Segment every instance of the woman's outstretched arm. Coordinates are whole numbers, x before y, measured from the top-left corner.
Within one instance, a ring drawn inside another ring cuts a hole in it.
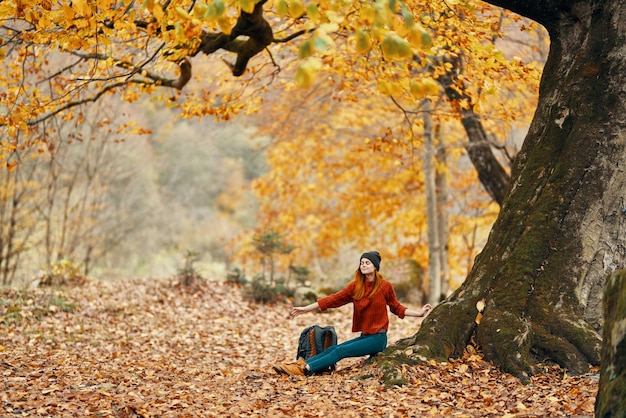
[[[431,305],[429,304],[425,304],[427,305],[422,306],[422,308],[417,310],[407,309],[404,314],[405,316],[416,317],[424,317],[433,309]]]

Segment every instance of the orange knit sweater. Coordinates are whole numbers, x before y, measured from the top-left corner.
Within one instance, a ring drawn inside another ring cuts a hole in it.
[[[355,300],[353,297],[355,286],[355,281],[350,282],[344,289],[334,294],[318,299],[319,308],[323,311],[329,308],[336,308],[351,302],[353,303],[353,319],[352,332],[360,332],[363,334],[375,334],[382,330],[388,331],[389,321],[387,310],[388,305],[391,312],[403,319],[407,308],[397,300],[394,289],[390,282],[383,280],[378,290],[372,297],[368,297],[373,287],[373,282],[366,281],[365,292],[363,297],[359,300]]]

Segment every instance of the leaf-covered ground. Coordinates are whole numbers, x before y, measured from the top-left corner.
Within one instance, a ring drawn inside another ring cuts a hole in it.
[[[403,368],[410,385],[386,389],[363,358],[343,360],[334,374],[311,377],[289,377],[276,375],[270,366],[276,361],[293,360],[300,331],[310,324],[335,325],[340,341],[350,338],[350,306],[323,314],[307,314],[287,320],[288,305],[256,305],[244,299],[239,288],[222,282],[210,281],[194,294],[182,291],[170,282],[143,280],[113,282],[91,281],[81,287],[63,290],[45,289],[23,292],[2,290],[0,302],[0,416],[201,417],[275,416],[300,417],[325,416],[364,417],[477,416],[591,416],[598,384],[597,369],[584,376],[573,377],[556,368],[545,366],[545,373],[534,377],[531,385],[523,386],[516,378],[501,373],[475,355],[462,360]],[[398,319],[392,315],[389,336],[390,343],[413,334],[420,325],[414,318]]]

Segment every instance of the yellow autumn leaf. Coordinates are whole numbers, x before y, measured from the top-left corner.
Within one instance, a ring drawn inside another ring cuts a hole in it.
[[[460,108],[465,110],[470,109],[471,105],[472,106],[470,102],[467,98],[464,98],[460,100],[459,103]]]
[[[212,5],[215,9],[216,14],[217,16],[221,16],[225,13],[226,9],[226,7],[223,1],[221,0],[214,0],[212,4]]]
[[[317,73],[321,68],[322,65],[320,60],[314,57],[310,57],[300,62],[296,71],[295,79],[297,84],[301,87],[310,87],[314,80]]]
[[[183,18],[184,19],[190,19],[190,17],[186,10],[183,8],[179,6],[175,9],[179,16]]]
[[[407,37],[409,41],[413,46],[420,47],[420,49],[423,45],[422,43],[423,37],[423,33],[419,28],[417,25],[415,25],[410,28],[409,28],[407,33]]]
[[[282,18],[286,16],[288,12],[288,5],[286,1],[287,0],[277,0],[276,5],[276,12],[278,16],[278,17]]]
[[[397,47],[396,49],[396,44],[393,37],[388,34],[384,37],[382,44],[381,42],[381,48],[384,55],[388,57],[392,57],[396,55]]]
[[[474,103],[472,108],[473,112],[477,114],[481,114],[483,110],[482,103],[481,105],[481,100],[479,100]]]
[[[225,34],[230,34],[233,26],[231,20],[225,15],[218,17],[218,24],[221,31]]]
[[[426,49],[431,47],[433,43],[432,38],[430,34],[427,30],[422,27],[421,28],[421,38],[422,48]]]
[[[389,85],[390,95],[395,96],[399,96],[402,94],[403,90],[401,83],[395,82],[390,82]]]
[[[242,11],[243,11],[247,13],[252,13],[254,9],[255,5],[255,1],[253,0],[239,0],[239,5]]]
[[[334,11],[330,10],[329,9],[326,13],[326,17],[328,18],[329,22],[337,24],[342,24],[345,19],[344,15]]]
[[[407,40],[399,36],[395,33],[386,33],[384,37],[383,41],[381,45],[384,55],[390,58],[410,58],[413,56],[413,52]]]
[[[42,14],[39,19],[37,23],[37,27],[41,30],[45,30],[49,28],[52,22],[51,21],[48,14]]]
[[[423,83],[419,80],[411,80],[410,83],[410,91],[413,96],[418,99],[423,99],[426,95],[426,89]]]
[[[153,7],[152,12],[154,16],[157,21],[162,21],[164,16],[164,12],[163,11],[161,5],[158,4]]]
[[[302,43],[299,49],[299,57],[300,59],[304,59],[310,57],[313,53],[314,49],[313,44],[313,42],[310,38]]]
[[[399,0],[387,0],[387,3],[390,10],[394,13],[398,13],[400,10],[402,6],[402,2]]]
[[[425,94],[431,96],[435,96],[439,94],[439,85],[434,79],[430,78],[426,78],[422,80],[422,82],[425,90]]]
[[[68,25],[72,24],[74,19],[75,13],[74,9],[71,8],[68,4],[64,2],[62,6],[65,19],[66,20]]]
[[[355,35],[355,42],[357,53],[362,54],[370,51],[371,47],[371,43],[370,36],[366,32],[362,30],[358,30]]]
[[[476,303],[476,309],[480,312],[482,313],[484,311],[485,307],[485,300],[484,298],[480,300]]]
[[[376,20],[376,10],[370,5],[366,3],[367,4],[364,4],[361,10],[360,16],[361,24],[364,26],[369,26],[374,24]]]
[[[84,17],[89,18],[93,15],[93,11],[92,10],[86,2],[85,0],[72,0],[72,6],[76,12],[83,16]]]
[[[288,4],[288,10],[290,17],[294,18],[295,19],[300,18],[304,13],[304,7],[301,1],[299,0],[291,0]]]
[[[402,15],[405,27],[407,29],[414,27],[415,23],[412,15],[409,10],[406,7],[402,9]]]
[[[315,3],[308,3],[306,7],[306,11],[307,15],[311,20],[314,24],[319,24],[321,20],[321,15],[317,6]]]
[[[17,13],[16,6],[13,2],[0,2],[0,16],[13,16]]]
[[[202,19],[205,17],[209,14],[209,6],[204,2],[201,1],[196,3],[193,9],[193,16],[198,19]],[[158,17],[156,18],[160,20]]]
[[[409,43],[406,39],[399,37],[398,38],[397,43],[398,53],[398,57],[402,58],[406,58],[409,59],[413,57],[413,51]]]
[[[391,90],[390,83],[386,80],[383,79],[378,81],[377,86],[378,90],[383,94],[389,96],[387,95],[391,95]]]

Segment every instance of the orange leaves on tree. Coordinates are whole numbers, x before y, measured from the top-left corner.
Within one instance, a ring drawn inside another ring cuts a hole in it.
[[[497,212],[482,192],[472,168],[459,161],[466,138],[449,103],[439,99],[443,92],[438,79],[452,70],[458,72],[458,90],[468,94],[457,108],[481,110],[486,128],[498,138],[507,139],[514,119],[522,125],[532,116],[532,94],[536,89],[539,64],[523,64],[490,46],[492,28],[500,22],[501,10],[471,3],[454,3],[459,13],[453,13],[443,4],[439,10],[431,3],[382,1],[355,5],[341,17],[320,7],[321,16],[337,23],[337,33],[348,32],[349,38],[333,36],[333,48],[317,50],[312,36],[301,43],[296,80],[300,86],[309,86],[312,90],[295,93],[287,83],[287,95],[265,102],[272,114],[289,116],[257,120],[273,138],[267,153],[270,172],[254,184],[261,201],[260,225],[285,232],[298,248],[295,255],[304,259],[331,254],[335,249],[358,242],[360,247],[370,242],[395,254],[414,257],[427,266],[421,164],[421,125],[418,100],[428,97],[436,101],[434,118],[442,135],[440,148],[445,149],[447,162],[439,164],[438,171],[450,179],[450,265],[457,276],[464,277]],[[459,73],[450,62],[461,54],[464,65]],[[467,12],[464,7],[480,13],[482,18],[458,18]],[[313,66],[309,60],[318,57],[319,61]],[[383,96],[393,97],[393,103]]]
[[[71,24],[74,21],[75,11],[68,3],[64,2],[63,2],[62,6],[63,10],[63,15],[66,20]]]
[[[91,18],[93,15],[93,11],[89,5],[88,5],[86,0],[72,0],[71,3],[71,7],[75,10],[78,15],[87,19]]]

